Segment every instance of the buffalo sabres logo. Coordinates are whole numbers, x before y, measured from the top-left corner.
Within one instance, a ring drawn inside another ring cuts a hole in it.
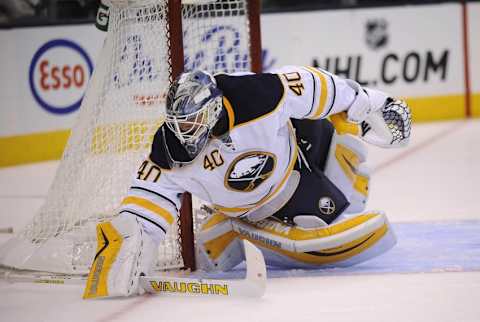
[[[273,154],[265,152],[249,152],[241,155],[234,160],[227,171],[225,179],[225,186],[231,190],[245,192],[249,192],[253,190],[270,177],[276,165],[276,160]]]

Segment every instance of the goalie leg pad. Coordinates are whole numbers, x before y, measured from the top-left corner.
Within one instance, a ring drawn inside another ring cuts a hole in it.
[[[349,202],[349,207],[344,211],[347,213],[356,213],[364,211],[368,199],[370,176],[370,171],[366,164],[367,154],[367,148],[364,143],[354,136],[348,135],[341,135],[335,134],[332,139],[325,168],[325,174],[343,193]]]
[[[156,244],[149,235],[144,232],[141,225],[136,217],[128,215],[121,215],[108,222],[104,222],[97,225],[97,250],[87,281],[83,298],[86,299],[102,297],[128,296],[139,292],[139,278],[142,273],[148,275],[151,269],[156,251]]]
[[[267,265],[285,268],[319,268],[351,266],[380,255],[392,248],[396,242],[394,233],[385,215],[381,212],[372,211],[354,215],[341,215],[337,221],[326,227],[312,228],[306,228],[288,225],[276,219],[270,218],[255,223],[217,213],[211,216],[203,225],[198,235],[197,262],[200,269],[208,271],[227,271],[239,264],[245,259],[240,241],[245,238],[255,244],[263,252]]]
[[[343,216],[343,218],[327,227],[311,228],[292,227],[273,219],[268,219],[255,223],[251,223],[236,219],[232,220],[233,228],[238,234],[240,238],[249,240],[262,250],[268,265],[286,268],[319,268],[348,266],[356,264],[377,256],[385,252],[394,246],[396,242],[395,236],[384,213],[373,211],[355,215]]]
[[[239,264],[245,259],[242,245],[237,233],[233,229],[231,218],[221,213],[214,213],[205,221],[196,236],[197,240],[196,258],[198,267],[202,270],[209,271],[227,271]]]

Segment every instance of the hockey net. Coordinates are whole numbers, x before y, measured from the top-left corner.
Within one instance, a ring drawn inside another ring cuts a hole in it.
[[[102,51],[82,104],[79,114],[45,203],[29,225],[0,248],[0,265],[8,268],[66,274],[87,274],[96,250],[95,227],[98,222],[112,218],[126,193],[134,174],[150,151],[150,145],[154,134],[163,121],[165,94],[167,87],[174,77],[183,70],[199,68],[214,72],[232,72],[259,69],[259,47],[258,26],[251,22],[258,18],[258,1],[240,0],[207,1],[203,0],[189,0],[182,3],[178,0],[112,0],[107,3],[109,7],[109,26]],[[188,246],[182,245],[182,239],[191,239],[193,236],[181,236],[192,233],[182,229],[182,219],[179,219],[159,248],[158,265],[159,270],[185,267],[186,256],[193,256],[191,251],[185,256]],[[186,199],[179,218],[193,216]]]

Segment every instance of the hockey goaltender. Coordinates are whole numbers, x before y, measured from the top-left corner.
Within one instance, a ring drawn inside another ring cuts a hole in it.
[[[210,74],[200,70],[183,73],[172,83],[167,94],[165,123],[156,132],[149,157],[139,166],[128,193],[119,206],[118,216],[97,226],[98,248],[86,285],[84,298],[127,296],[139,293],[139,277],[151,271],[158,243],[162,240],[178,214],[181,194],[187,190],[214,209],[196,235],[198,265],[201,270],[229,270],[244,260],[241,240],[246,239],[252,242],[261,250],[268,265],[286,268],[308,268],[346,266],[359,263],[381,254],[392,248],[397,240],[383,211],[365,211],[370,175],[366,165],[367,143],[387,148],[403,146],[408,142],[411,126],[411,114],[406,103],[380,91],[362,87],[355,81],[338,77],[321,69],[297,66],[286,66],[273,72],[257,74]]]

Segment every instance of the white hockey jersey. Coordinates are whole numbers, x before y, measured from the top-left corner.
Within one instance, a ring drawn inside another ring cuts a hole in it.
[[[181,195],[185,190],[229,216],[245,216],[260,211],[263,217],[270,215],[280,206],[271,206],[287,185],[298,156],[298,151],[294,130],[289,119],[319,119],[346,110],[354,100],[356,93],[344,80],[325,71],[310,67],[287,66],[271,73],[240,75],[219,74],[215,76],[218,87],[223,91],[223,104],[226,112],[213,131],[213,135],[206,147],[190,165],[169,169],[159,142],[160,138],[159,131],[155,137],[150,158],[142,163],[127,195],[123,200],[119,211],[131,213],[143,218],[166,232],[179,212]]]

